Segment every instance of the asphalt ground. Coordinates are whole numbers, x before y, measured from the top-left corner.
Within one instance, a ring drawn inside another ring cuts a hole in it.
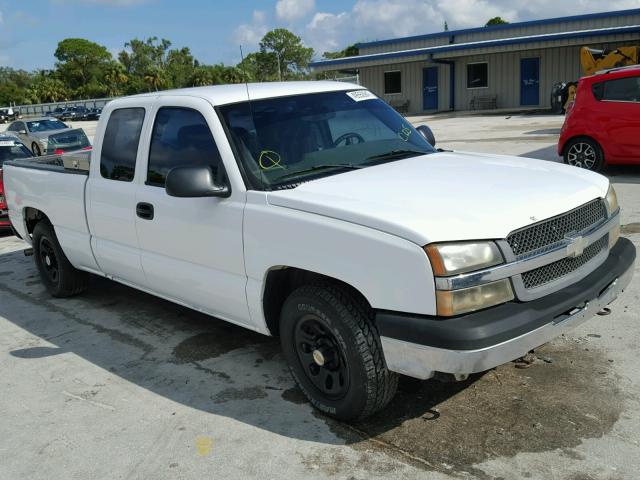
[[[367,421],[352,425],[335,422],[314,411],[293,384],[281,355],[277,339],[264,337],[104,279],[92,278],[88,292],[71,299],[51,299],[40,282],[32,258],[22,255],[23,242],[6,234],[0,243],[0,479],[57,479],[306,478],[368,479],[372,478],[598,480],[637,479],[640,468],[640,315],[640,275],[636,275],[629,289],[611,307],[611,315],[594,317],[583,326],[539,349],[526,369],[512,362],[461,383],[420,382],[413,392],[400,392],[388,408]],[[415,123],[429,123],[441,148],[519,155],[556,161],[555,148],[562,116],[506,115],[485,116],[437,116],[410,118]],[[617,189],[623,212],[623,235],[640,244],[640,166],[606,170]],[[95,130],[95,122],[79,122],[91,137]]]

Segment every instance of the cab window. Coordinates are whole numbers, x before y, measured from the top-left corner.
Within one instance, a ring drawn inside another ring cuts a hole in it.
[[[111,114],[105,132],[101,151],[100,170],[102,177],[112,180],[131,182],[134,177],[137,153],[145,112],[145,108],[125,108],[114,110]]]
[[[167,174],[172,168],[180,166],[209,166],[212,170],[214,178],[222,172],[220,168],[221,158],[211,132],[202,114],[195,110],[175,107],[163,107],[158,112],[155,120],[151,140],[146,185],[164,187]]]

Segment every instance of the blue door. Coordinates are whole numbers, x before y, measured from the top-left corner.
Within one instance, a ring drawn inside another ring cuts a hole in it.
[[[539,105],[539,85],[540,65],[539,58],[522,58],[520,61],[520,103],[522,106]]]
[[[438,67],[429,67],[423,69],[423,110],[438,110]]]

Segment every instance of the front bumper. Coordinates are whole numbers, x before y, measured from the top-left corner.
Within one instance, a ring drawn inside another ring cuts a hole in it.
[[[613,301],[629,284],[633,275],[636,250],[632,242],[622,237],[616,244],[603,264],[583,279],[567,287],[539,299],[525,303],[511,302],[482,311],[452,318],[420,316],[381,311],[377,313],[376,320],[387,365],[390,370],[420,379],[431,378],[435,372],[466,374],[484,371],[518,358],[582,323]]]

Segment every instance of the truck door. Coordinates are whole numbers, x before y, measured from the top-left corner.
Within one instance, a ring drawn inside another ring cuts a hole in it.
[[[146,205],[153,215],[137,215],[136,224],[141,250],[142,265],[148,281],[148,289],[161,295],[218,317],[239,323],[247,323],[249,316],[245,293],[246,277],[244,265],[242,229],[245,192],[232,190],[230,198],[180,198],[168,196],[164,188],[167,174],[175,166],[196,165],[208,165],[218,179],[223,179],[225,172],[217,144],[212,133],[217,128],[224,142],[223,133],[213,107],[204,99],[184,97],[162,97],[157,101],[150,139],[146,177],[140,184],[136,200],[139,205]]]
[[[92,236],[92,248],[97,262],[102,272],[118,280],[138,286],[145,286],[145,278],[141,265],[135,222],[136,218],[136,189],[135,176],[140,140],[147,111],[140,107],[139,102],[135,107],[114,109],[109,115],[106,127],[96,133],[95,151],[96,157],[92,158],[90,175],[86,189],[87,215]]]

